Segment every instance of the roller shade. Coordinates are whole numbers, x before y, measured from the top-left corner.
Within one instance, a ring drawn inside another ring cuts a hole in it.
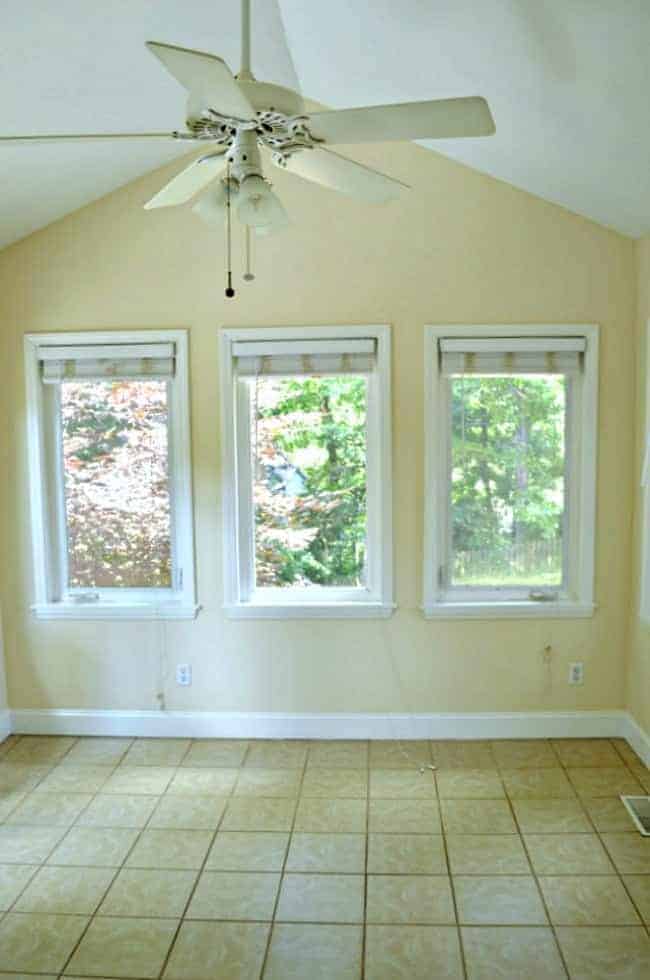
[[[268,341],[242,341],[233,343],[233,354],[235,371],[240,377],[271,376],[298,376],[348,374],[366,374],[374,371],[376,360],[376,340],[363,338],[356,340]]]
[[[125,379],[158,380],[173,378],[175,370],[175,345],[171,343],[156,343],[152,344],[130,344],[67,346],[43,345],[38,348],[38,356],[43,383],[56,384],[68,380],[96,380],[100,381]]]
[[[468,374],[488,375],[511,374],[575,374],[582,370],[583,355],[586,349],[585,337],[559,337],[555,338],[442,338],[439,343],[441,373],[446,376]]]

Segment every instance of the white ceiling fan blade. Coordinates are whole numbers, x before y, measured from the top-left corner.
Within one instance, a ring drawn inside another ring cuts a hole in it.
[[[161,140],[172,140],[177,139],[176,134],[168,132],[164,133],[111,133],[30,135],[8,136],[0,136],[0,143],[51,143],[84,142],[131,140],[144,140],[148,139]]]
[[[189,93],[188,116],[192,118],[199,117],[202,109],[212,109],[222,115],[244,120],[255,118],[255,110],[240,88],[230,69],[222,59],[213,55],[179,47],[153,42],[147,42],[148,48]]]
[[[182,204],[189,200],[218,176],[224,170],[226,163],[225,152],[202,157],[196,160],[183,170],[144,205],[145,210]]]
[[[469,97],[339,110],[311,114],[310,119],[310,128],[313,134],[329,143],[359,143],[369,141],[388,141],[485,136],[495,133],[495,126],[487,101],[481,97]]]
[[[405,189],[409,189],[408,185],[324,148],[318,147],[297,152],[289,157],[284,163],[274,155],[274,162],[279,166],[298,176],[359,199],[374,203],[384,203],[394,199]]]

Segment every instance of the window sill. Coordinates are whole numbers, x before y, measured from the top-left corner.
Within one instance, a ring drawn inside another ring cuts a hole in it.
[[[228,619],[236,620],[243,619],[272,619],[276,620],[297,619],[386,619],[391,617],[396,607],[392,603],[370,602],[338,602],[332,603],[281,604],[277,603],[244,603],[225,605],[224,610]]]
[[[63,602],[36,603],[31,608],[38,620],[67,620],[90,621],[127,620],[135,621],[162,620],[195,620],[201,608],[199,605],[186,605],[179,602],[169,601],[161,604],[143,603],[79,603]]]
[[[507,618],[516,619],[571,618],[576,619],[591,618],[595,611],[595,604],[590,602],[558,601],[542,601],[511,601],[439,602],[423,606],[425,619],[498,619]]]

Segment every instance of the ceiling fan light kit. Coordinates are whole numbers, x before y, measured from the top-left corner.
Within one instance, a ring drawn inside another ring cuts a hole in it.
[[[273,164],[288,173],[370,203],[385,203],[398,197],[408,186],[397,180],[331,151],[329,145],[443,138],[482,137],[496,132],[488,103],[479,96],[307,113],[301,95],[284,87],[256,80],[251,70],[250,0],[241,0],[241,69],[236,77],[218,56],[157,42],[147,42],[147,48],[188,92],[186,132],[0,136],[0,142],[20,143],[119,140],[166,139],[209,144],[212,149],[184,169],[143,206],[148,210],[180,205],[197,198],[192,210],[209,225],[227,226],[227,298],[234,296],[231,267],[231,203],[237,203],[237,216],[246,229],[246,282],[254,278],[250,270],[250,229],[261,237],[282,230],[290,223],[286,210],[264,174],[261,150],[270,151]]]

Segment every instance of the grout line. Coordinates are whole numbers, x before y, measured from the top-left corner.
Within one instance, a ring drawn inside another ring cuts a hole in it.
[[[369,826],[370,818],[370,767],[366,771],[366,790],[364,860],[363,883],[362,918],[361,937],[361,952],[360,975],[361,980],[364,980],[366,972],[366,953],[368,937],[367,932],[368,923],[367,918],[368,883],[368,871],[369,849],[370,830]],[[368,762],[369,758],[370,749],[368,749]]]
[[[306,749],[302,767],[298,790],[298,796],[296,797],[291,824],[288,834],[288,839],[283,861],[278,881],[278,886],[270,922],[266,945],[258,977],[263,978],[265,972],[268,959],[276,921],[276,917],[285,878],[285,871],[292,844],[301,790],[303,785],[307,768],[307,761],[309,757],[309,743],[306,741]]]

